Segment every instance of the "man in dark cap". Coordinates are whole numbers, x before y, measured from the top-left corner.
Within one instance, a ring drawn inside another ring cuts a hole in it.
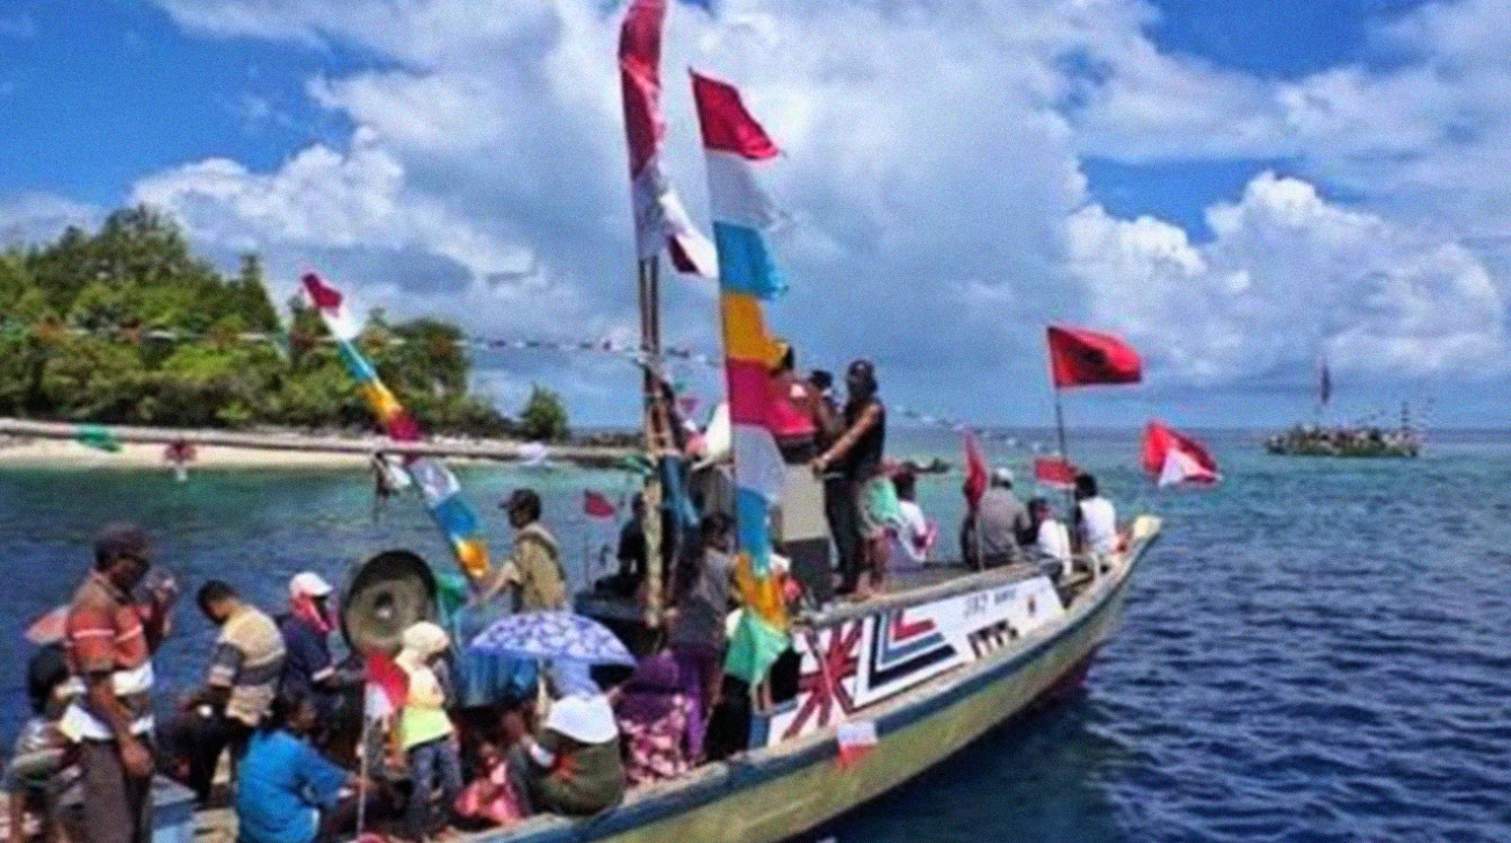
[[[151,839],[150,794],[153,759],[149,743],[153,725],[151,656],[167,631],[169,608],[176,594],[170,579],[154,589],[149,605],[139,607],[130,595],[148,573],[152,556],[147,535],[139,526],[123,522],[105,526],[95,541],[95,566],[73,597],[66,624],[65,644],[71,676],[82,691],[66,710],[59,726],[67,736],[78,742],[84,781],[84,827],[88,843],[146,843]]]
[[[523,611],[552,610],[566,608],[566,595],[564,577],[555,540],[540,522],[542,507],[538,494],[531,488],[516,489],[501,505],[516,533],[511,555],[501,566],[493,582],[484,593],[482,602],[487,603],[507,588],[514,588],[516,609]]]
[[[883,471],[885,436],[885,407],[877,395],[878,387],[873,366],[869,360],[857,359],[849,365],[846,376],[848,400],[843,410],[844,431],[812,464],[815,472],[821,476],[832,466],[841,471],[855,509],[857,535],[852,536],[860,546],[866,576],[859,570],[841,570],[840,593],[854,593],[861,599],[882,588],[888,554],[888,525],[900,521],[895,490]]]

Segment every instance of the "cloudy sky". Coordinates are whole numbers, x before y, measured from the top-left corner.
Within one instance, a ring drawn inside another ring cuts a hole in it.
[[[706,189],[685,69],[692,67],[735,82],[785,154],[765,168],[766,184],[785,216],[771,241],[793,288],[770,318],[799,347],[800,365],[838,369],[854,355],[876,359],[889,401],[983,423],[1042,423],[1051,419],[1042,327],[1052,320],[1126,335],[1146,357],[1145,384],[1066,395],[1073,422],[1135,425],[1151,414],[1189,425],[1269,425],[1308,415],[1319,359],[1331,361],[1340,420],[1413,401],[1437,425],[1492,425],[1505,421],[1511,244],[1511,2],[1385,0],[714,0],[673,4],[666,33],[667,170],[701,223]],[[286,298],[301,267],[312,266],[394,316],[442,315],[488,337],[631,340],[636,334],[632,233],[614,50],[622,4],[601,0],[7,0],[0,8],[0,233],[9,242],[54,236],[68,222],[92,223],[119,205],[146,201],[175,215],[204,253],[228,264],[247,250],[263,254],[275,295]],[[512,410],[533,380],[559,387],[583,422],[629,422],[636,416],[633,371],[614,358],[520,351],[477,358],[477,385]],[[669,341],[716,351],[714,298],[703,281],[672,279],[664,319]],[[690,366],[675,372],[707,398],[719,388],[710,372]]]

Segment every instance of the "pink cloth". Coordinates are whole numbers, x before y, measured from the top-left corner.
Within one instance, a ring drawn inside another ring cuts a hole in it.
[[[458,796],[455,806],[456,814],[461,817],[489,821],[499,825],[508,825],[524,818],[524,814],[509,782],[505,763],[500,760],[491,767],[486,776],[473,781],[466,786]]]

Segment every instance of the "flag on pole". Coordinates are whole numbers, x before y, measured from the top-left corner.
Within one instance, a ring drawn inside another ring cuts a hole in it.
[[[693,73],[692,84],[706,153],[711,211],[719,266],[720,300],[736,491],[736,529],[739,546],[735,578],[747,610],[741,613],[725,663],[726,670],[751,684],[763,677],[787,642],[786,606],[772,566],[773,547],[768,522],[768,511],[779,502],[785,481],[785,466],[778,450],[773,420],[777,417],[770,373],[782,355],[776,341],[766,330],[761,302],[775,298],[783,289],[781,278],[768,254],[762,233],[776,218],[773,207],[755,178],[755,164],[775,156],[778,150],[744,106],[735,87]]]
[[[1141,379],[1141,361],[1136,351],[1122,341],[1109,335],[1078,329],[1050,326],[1047,330],[1054,388],[1061,388],[1099,384],[1138,383]]]
[[[613,518],[618,510],[613,503],[601,493],[591,490],[584,490],[584,512],[587,516],[595,518]]]
[[[389,655],[369,652],[366,656],[366,676],[364,688],[364,713],[368,719],[385,719],[397,713],[406,702],[408,689],[408,676]]]
[[[661,32],[666,10],[665,0],[632,0],[623,22],[619,46],[619,59],[638,254],[642,261],[655,257],[666,244],[676,269],[712,279],[717,275],[714,247],[694,226],[660,164],[660,148],[666,127],[659,106],[661,88],[659,74]]]
[[[974,433],[966,432],[964,439],[964,447],[966,467],[965,492],[969,507],[973,510],[977,507],[988,485],[988,469],[978,440]]]
[[[355,343],[361,329],[351,315],[343,295],[312,272],[302,278],[307,294],[335,339],[338,353],[358,385],[364,399],[391,439],[403,442],[421,441],[423,435],[418,423],[400,404],[378,377],[376,370]],[[447,538],[460,567],[475,583],[487,575],[489,568],[487,547],[482,538],[476,516],[460,495],[460,485],[445,463],[434,457],[406,455],[403,466],[419,490],[432,517]]]
[[[1144,469],[1156,478],[1157,485],[1164,486],[1187,482],[1203,484],[1215,483],[1220,477],[1216,462],[1200,444],[1157,421],[1151,420],[1146,427],[1142,448],[1142,460]]]
[[[1037,457],[1034,461],[1034,473],[1035,481],[1041,485],[1051,488],[1062,490],[1068,490],[1073,488],[1078,470],[1064,456],[1053,456],[1049,457]]]

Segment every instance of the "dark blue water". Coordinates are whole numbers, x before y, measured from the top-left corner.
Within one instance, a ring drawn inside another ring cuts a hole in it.
[[[1439,436],[1419,461],[1350,462],[1269,457],[1257,452],[1255,436],[1211,435],[1227,478],[1213,490],[1155,492],[1137,476],[1133,434],[1101,434],[1073,439],[1072,454],[1099,474],[1124,512],[1149,509],[1165,517],[1166,531],[1135,576],[1122,622],[1078,695],[996,731],[940,769],[827,830],[841,841],[1472,841],[1511,840],[1511,484],[1511,434]],[[16,642],[26,619],[62,599],[88,566],[88,538],[99,522],[134,516],[160,536],[161,556],[192,589],[207,576],[222,576],[265,605],[280,605],[288,574],[309,567],[336,579],[350,562],[387,547],[408,546],[437,561],[445,551],[415,502],[400,499],[374,524],[367,479],[356,474],[202,472],[180,485],[158,472],[85,471],[69,473],[0,472],[0,550],[12,583],[0,593],[2,639]],[[579,580],[597,569],[582,559],[613,538],[613,527],[579,518],[583,487],[616,493],[628,485],[619,475],[476,469],[461,475],[501,551],[505,532],[492,502],[521,482],[539,487]],[[209,651],[210,628],[185,601],[176,632],[159,657],[160,671],[177,688],[195,682]],[[0,663],[6,734],[22,715],[19,682],[26,649],[18,643]],[[957,519],[959,476],[926,479],[920,491],[925,510],[944,523]],[[958,457],[953,437],[894,435],[894,453]],[[1003,450],[991,455],[1026,472],[1027,456]]]

